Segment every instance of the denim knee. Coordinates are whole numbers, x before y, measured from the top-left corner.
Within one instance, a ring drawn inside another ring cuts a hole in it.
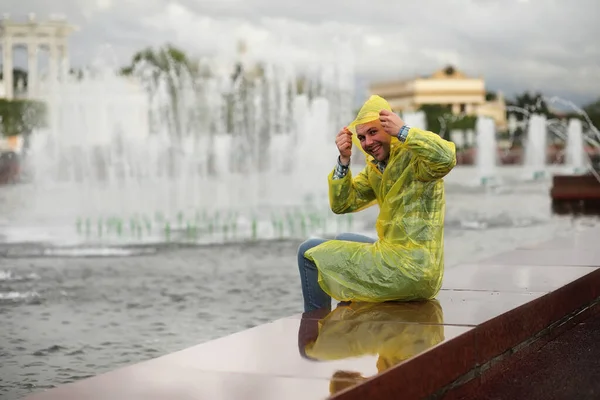
[[[352,241],[351,236],[352,238],[352,234],[351,233],[343,232],[344,233],[340,233],[335,236],[335,240],[346,241]]]
[[[321,244],[326,241],[324,239],[316,238],[310,238],[302,243],[299,247],[298,250],[298,257],[304,257],[305,252],[312,248],[317,246]]]
[[[346,232],[336,235],[335,240],[346,241],[362,243],[373,243],[377,240],[376,239],[366,236],[360,234]]]

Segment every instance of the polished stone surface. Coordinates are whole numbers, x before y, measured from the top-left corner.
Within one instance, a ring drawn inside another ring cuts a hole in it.
[[[476,326],[524,305],[542,296],[544,293],[515,293],[484,291],[441,290],[437,297],[444,307],[445,322],[463,325]]]
[[[558,238],[535,244],[524,245],[517,248],[517,250],[543,250],[547,249],[554,250],[564,250],[568,251],[579,250],[594,250],[598,249],[598,237],[600,237],[600,229],[595,229],[590,232],[573,235],[568,237]]]
[[[564,249],[560,248],[540,249],[519,249],[492,257],[481,261],[482,264],[524,265],[555,266],[591,266],[596,267],[600,266],[600,248],[593,249],[591,248],[576,248]]]
[[[496,317],[542,296],[545,293],[515,293],[481,290],[483,291],[459,290],[441,290],[436,297],[442,312],[441,323],[448,325],[475,326]],[[319,310],[313,313],[303,314],[297,314],[288,318],[320,319],[323,315],[323,311]],[[408,315],[407,311],[403,316],[405,322],[422,322],[422,317],[417,314]],[[376,317],[392,321],[398,316],[388,313],[382,313]],[[412,303],[385,303],[407,308]],[[337,314],[331,314],[329,319],[337,318]]]
[[[522,246],[513,251],[508,252],[497,255],[481,261],[486,264],[523,265],[543,265],[566,266],[600,266],[600,246],[598,245],[600,236],[600,228],[595,227],[574,234],[567,237],[558,238],[544,242]]]
[[[376,319],[354,319],[350,316],[342,319],[325,319],[320,321],[317,337],[298,338],[307,325],[316,321],[311,320],[283,319],[248,330],[240,334],[236,334],[165,356],[168,360],[182,367],[212,371],[271,375],[329,379],[338,371],[350,371],[360,373],[363,377],[371,376],[385,369],[432,347],[462,334],[471,328],[465,327],[380,321]]]
[[[295,315],[158,358],[34,395],[33,399],[225,399],[324,399],[333,394],[336,399],[385,398],[419,399],[433,393],[479,365],[504,352],[600,295],[600,255],[587,237],[577,247],[562,240],[552,246],[517,250],[479,264],[466,264],[447,269],[442,289],[435,300],[405,303],[351,303],[338,305],[333,311],[323,310]]]
[[[295,400],[316,399],[325,399],[330,396],[330,387],[342,388],[354,385],[354,381],[338,379],[305,379],[292,377],[251,374],[222,373],[206,371],[180,366],[167,360],[159,359],[107,373],[102,375],[27,397],[32,400],[142,400],[162,400],[171,399],[184,400],[221,399],[225,400],[250,399],[276,400],[285,399]]]
[[[445,274],[442,288],[447,289],[474,290],[512,292],[549,292],[557,289],[596,270],[598,268],[590,267],[543,266],[522,264],[509,266],[503,265],[464,264],[449,269]]]
[[[329,390],[337,391],[365,380],[434,347],[458,337],[469,331],[471,327],[443,325],[443,312],[437,300],[408,305],[397,303],[373,304],[364,303],[338,307],[323,319],[307,318],[286,318],[136,365],[60,388],[66,394],[56,397],[53,390],[38,398],[67,398],[88,397],[86,392],[96,393],[94,398],[167,398],[166,393],[173,393],[174,398],[214,393],[216,398],[236,398],[244,389],[253,394],[244,398],[294,398],[283,394],[287,391],[302,393],[303,398],[322,398],[330,394]],[[111,387],[99,395],[96,390],[104,386],[104,382],[110,382]],[[469,343],[473,353],[470,364],[474,359],[474,344]],[[258,382],[251,382],[254,376]]]

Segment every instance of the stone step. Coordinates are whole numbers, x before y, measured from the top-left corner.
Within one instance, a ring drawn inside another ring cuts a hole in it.
[[[442,289],[436,299],[427,302],[370,304],[354,303],[339,306],[330,312],[323,310],[291,316],[167,355],[33,395],[27,398],[40,400],[61,399],[289,399],[414,399],[448,397],[463,387],[479,385],[486,373],[525,350],[542,337],[600,302],[600,252],[596,251],[592,237],[600,238],[600,229],[584,236],[562,239],[496,256],[477,264],[466,264],[447,269]]]

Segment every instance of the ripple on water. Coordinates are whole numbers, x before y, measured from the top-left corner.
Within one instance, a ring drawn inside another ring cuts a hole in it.
[[[0,270],[0,282],[15,282],[28,281],[39,280],[40,276],[35,273],[30,273],[26,275],[14,275],[12,271],[8,270]]]
[[[126,308],[129,309],[145,309],[152,308],[154,304],[150,304],[146,303],[146,304],[134,302],[131,302],[126,304]]]
[[[58,345],[53,345],[47,348],[38,350],[32,353],[32,355],[37,356],[46,356],[66,349],[65,347]]]
[[[147,247],[50,247],[48,248],[29,245],[31,246],[14,246],[3,249],[2,256],[9,258],[48,257],[54,257],[67,258],[71,257],[78,258],[99,258],[122,257],[128,257],[150,255],[157,252],[157,248]]]
[[[32,291],[18,292],[20,291],[9,291],[7,292],[0,292],[0,305],[15,304],[23,303],[34,304],[42,304],[42,298],[38,292]]]
[[[42,361],[37,361],[29,363],[28,363],[24,365],[25,368],[40,367],[47,367],[47,363]]]

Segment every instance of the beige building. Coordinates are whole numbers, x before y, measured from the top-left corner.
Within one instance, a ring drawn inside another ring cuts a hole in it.
[[[410,111],[416,111],[423,105],[446,105],[450,106],[454,114],[479,115],[492,117],[496,122],[497,128],[501,130],[506,129],[506,108],[503,96],[500,94],[496,100],[486,102],[485,80],[481,77],[469,77],[451,65],[435,72],[430,76],[398,81],[379,82],[371,85],[369,90],[371,94],[377,94],[387,99],[393,110],[397,112]]]

